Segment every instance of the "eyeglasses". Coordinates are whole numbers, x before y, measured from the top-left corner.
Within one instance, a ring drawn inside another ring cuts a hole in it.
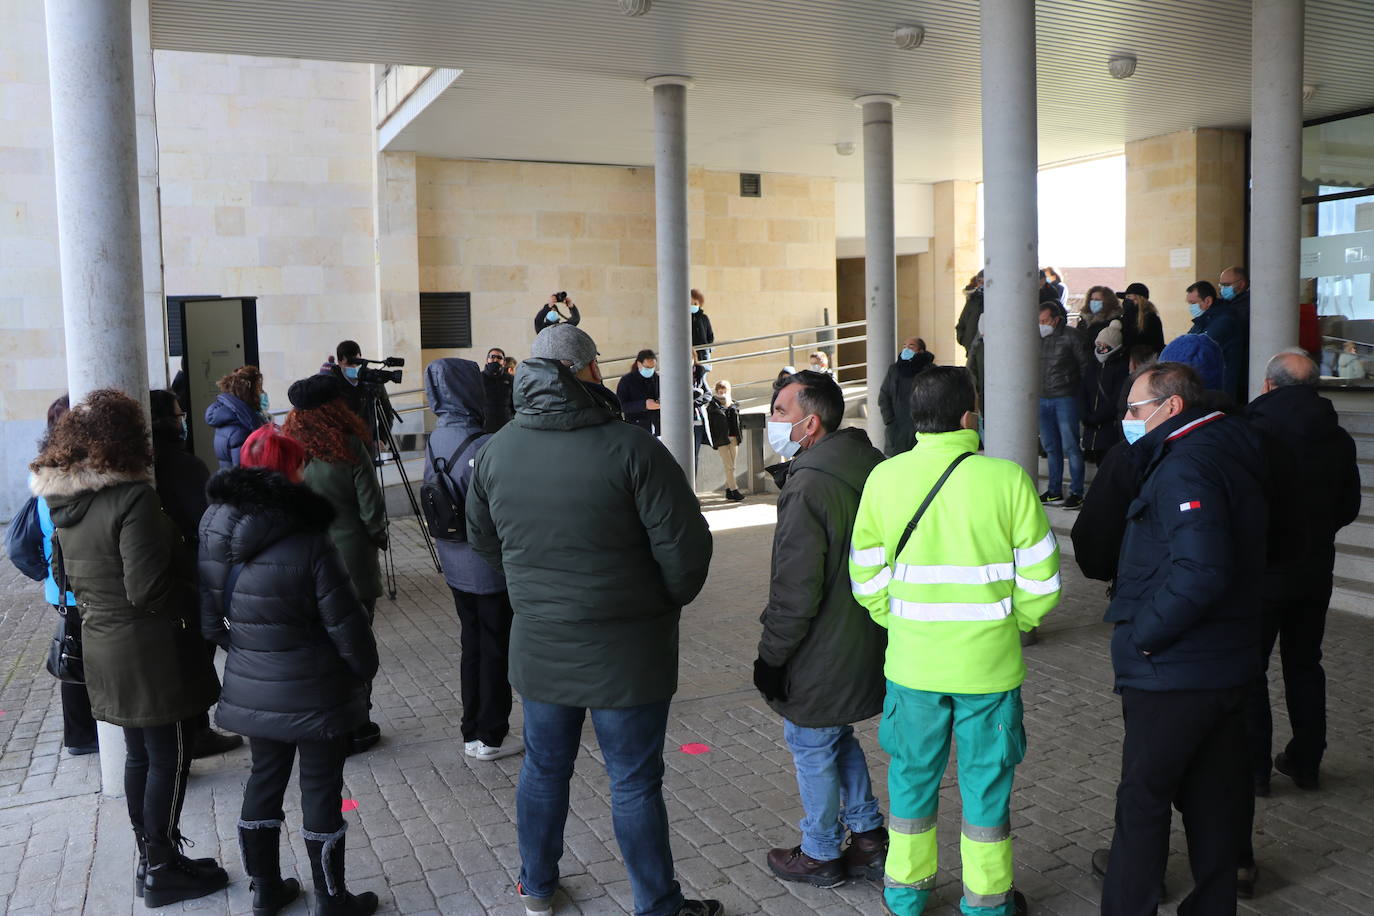
[[[1168,396],[1160,396],[1135,402],[1127,402],[1126,407],[1130,413],[1135,414],[1138,408],[1167,399]]]

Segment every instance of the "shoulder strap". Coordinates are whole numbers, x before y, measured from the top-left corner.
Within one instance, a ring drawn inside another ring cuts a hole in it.
[[[896,560],[904,548],[916,528],[918,523],[938,492],[960,463],[972,455],[972,452],[965,452],[956,457],[946,469],[929,492],[906,527],[893,556],[893,565],[896,566]]]
[[[454,462],[460,457],[473,441],[486,434],[483,430],[478,430],[464,439],[444,463],[442,467],[433,458],[433,454],[431,449],[431,458],[434,463],[435,469],[447,477],[451,477]]]
[[[67,605],[67,598],[70,593],[70,584],[66,573],[64,560],[56,528],[55,526],[51,537],[52,553],[52,569],[54,581],[58,588],[59,599],[63,607]]]

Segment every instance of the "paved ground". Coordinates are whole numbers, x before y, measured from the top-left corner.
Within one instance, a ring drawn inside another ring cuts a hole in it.
[[[396,603],[380,602],[377,628],[383,659],[375,697],[386,742],[347,765],[346,795],[357,802],[348,837],[350,885],[380,893],[384,912],[517,915],[511,889],[518,865],[513,818],[519,758],[477,764],[462,756],[458,729],[457,626],[443,581],[422,563],[415,527],[407,523],[397,533],[402,595]],[[794,844],[800,809],[779,722],[749,685],[772,536],[772,507],[759,498],[733,508],[712,499],[706,507],[716,533],[716,557],[707,589],[683,617],[681,686],[670,723],[667,789],[678,871],[688,892],[722,898],[732,914],[880,913],[877,887],[861,882],[826,892],[777,882],[762,863],[769,846]],[[60,755],[61,719],[55,684],[40,668],[53,617],[30,584],[5,564],[0,586],[0,913],[131,913],[132,845],[121,800],[99,798],[97,761]],[[1110,685],[1101,585],[1081,579],[1067,563],[1065,601],[1046,626],[1042,644],[1028,651],[1030,674],[1024,687],[1030,748],[1013,802],[1019,884],[1040,914],[1095,914],[1098,890],[1087,869],[1090,852],[1108,839],[1122,727]],[[1367,662],[1374,621],[1334,613],[1328,634],[1332,740],[1322,792],[1306,795],[1276,776],[1274,797],[1260,803],[1258,851],[1265,872],[1261,896],[1241,910],[1265,914],[1374,912],[1374,673]],[[617,914],[629,911],[629,891],[612,833],[606,781],[589,728],[572,795],[559,913]],[[249,756],[242,750],[195,764],[182,827],[197,843],[194,855],[220,855],[234,880],[227,892],[185,905],[185,911],[240,914],[252,908],[233,833]],[[951,772],[944,786],[940,826],[945,865],[957,866],[958,798]],[[285,871],[308,877],[295,802],[288,795]],[[957,913],[958,872],[945,870],[930,913]],[[881,796],[887,770],[870,721],[860,731]],[[1178,831],[1169,878],[1175,902],[1188,882]],[[677,751],[684,742],[705,742],[711,753],[692,757]],[[1287,739],[1281,702],[1276,710],[1277,738]]]

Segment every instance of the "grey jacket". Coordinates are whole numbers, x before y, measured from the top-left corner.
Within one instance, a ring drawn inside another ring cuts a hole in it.
[[[864,483],[883,458],[861,429],[843,429],[827,435],[792,461],[778,503],[768,604],[760,619],[764,629],[759,645],[759,657],[768,665],[785,667],[787,699],[769,701],[770,707],[790,721],[802,727],[830,727],[857,722],[881,713],[885,690],[883,667],[887,633],[853,597],[848,566],[852,531]]]
[[[1062,320],[1050,335],[1041,339],[1040,361],[1041,373],[1041,398],[1077,396],[1081,395],[1082,381],[1088,370],[1091,358],[1091,346],[1079,330],[1068,327]]]
[[[424,465],[425,482],[433,480],[436,473],[433,466],[436,457],[447,461],[468,437],[484,429],[484,389],[481,374],[475,362],[456,358],[445,358],[432,361],[425,369],[425,390],[428,404],[439,420],[430,435]],[[506,591],[505,578],[478,555],[468,542],[436,540],[435,544],[447,584],[452,588],[471,594],[488,595]],[[455,491],[466,496],[478,453],[493,436],[481,435],[471,441],[461,454],[454,459],[450,477]]]

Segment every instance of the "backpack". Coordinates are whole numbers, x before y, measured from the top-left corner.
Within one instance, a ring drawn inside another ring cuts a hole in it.
[[[465,495],[460,492],[452,475],[454,462],[460,457],[473,441],[486,433],[480,430],[468,436],[447,459],[436,458],[428,441],[426,447],[434,473],[432,479],[424,481],[420,489],[420,503],[429,533],[436,540],[462,543],[467,541],[465,513]]]
[[[44,581],[48,575],[48,564],[44,556],[44,540],[38,510],[37,497],[31,496],[16,513],[6,530],[6,549],[9,559],[24,575],[36,581]]]

